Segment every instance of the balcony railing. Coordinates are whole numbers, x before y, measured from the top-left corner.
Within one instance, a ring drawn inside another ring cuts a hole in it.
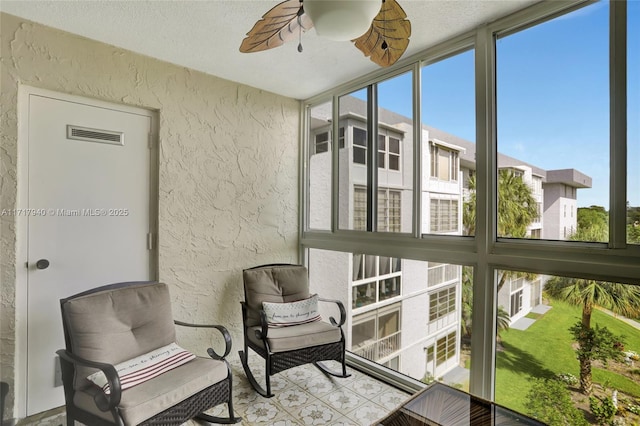
[[[352,352],[357,355],[361,356],[372,361],[377,361],[399,350],[401,341],[400,339],[401,331],[397,332],[376,341],[366,341],[359,346],[352,349]]]

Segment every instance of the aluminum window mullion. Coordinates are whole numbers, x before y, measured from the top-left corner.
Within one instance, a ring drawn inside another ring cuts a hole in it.
[[[417,62],[414,66],[412,71],[413,87],[413,149],[413,199],[412,236],[420,239],[422,231],[422,169],[422,129],[421,106],[422,83],[421,74],[421,63]]]
[[[370,84],[367,88],[367,143],[368,147],[367,152],[367,231],[372,232],[377,232],[377,223],[378,213],[377,209],[378,203],[378,195],[377,191],[378,187],[378,112],[377,84]]]
[[[497,172],[497,149],[495,125],[495,95],[496,91],[495,70],[495,38],[489,27],[485,26],[478,29],[476,39],[475,71],[476,93],[476,177],[477,181],[476,202],[476,233],[475,237],[477,256],[473,277],[473,306],[485,309],[473,309],[472,320],[471,361],[473,366],[470,377],[470,392],[480,397],[492,400],[494,396],[495,382],[495,317],[496,309],[495,270],[487,260],[496,240]]]
[[[331,177],[331,232],[334,233],[338,230],[339,224],[339,153],[339,138],[334,136],[331,142],[332,146]],[[332,98],[332,135],[339,135],[339,97],[335,94]],[[352,138],[349,134],[348,128],[345,124],[345,149],[354,149],[349,147]]]
[[[627,181],[627,89],[627,1],[610,1],[610,15],[609,36],[610,48],[609,52],[610,78],[610,207],[609,232],[609,248],[626,248],[626,217]]]

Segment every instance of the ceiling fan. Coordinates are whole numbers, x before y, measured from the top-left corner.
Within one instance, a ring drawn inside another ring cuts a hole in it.
[[[315,26],[318,35],[335,40],[351,40],[355,45],[360,50],[374,62],[383,67],[391,66],[402,56],[408,46],[411,33],[411,25],[405,12],[396,0],[285,0],[264,14],[261,20],[257,21],[242,42],[240,52],[247,53],[262,51],[277,47],[296,39],[301,40],[302,34]],[[301,43],[299,42],[298,51],[302,51]]]

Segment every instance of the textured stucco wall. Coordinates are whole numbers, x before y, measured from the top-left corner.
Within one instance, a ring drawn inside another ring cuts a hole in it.
[[[240,344],[241,316],[238,302],[242,299],[241,269],[261,263],[280,261],[297,262],[298,202],[298,143],[299,105],[297,101],[207,75],[2,14],[1,19],[1,129],[0,170],[1,208],[16,208],[17,178],[18,86],[22,84],[78,95],[147,108],[159,111],[159,278],[171,285],[175,317],[189,321],[222,323],[229,327],[234,336],[234,354]],[[12,217],[0,217],[1,293],[1,379],[14,387],[15,359],[27,354],[15,354],[16,289],[16,228]],[[8,400],[6,418],[14,417],[14,398],[12,393]],[[184,346],[195,345],[200,342],[192,341]]]

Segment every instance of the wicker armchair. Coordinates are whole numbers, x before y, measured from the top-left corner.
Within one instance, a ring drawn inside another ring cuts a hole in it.
[[[60,300],[66,348],[57,351],[61,362],[68,426],[74,425],[74,420],[91,426],[112,425],[180,425],[193,418],[215,423],[237,423],[242,420],[234,416],[232,402],[232,378],[229,366],[225,358],[231,350],[231,337],[224,327],[216,325],[193,325],[172,320],[169,290],[166,284],[154,282],[133,282],[114,284],[97,288]],[[175,345],[175,325],[214,328],[223,335],[226,349],[221,356],[209,347],[208,352],[212,359],[197,357]],[[220,418],[207,415],[202,412],[223,403],[228,403],[229,417]],[[96,383],[96,376],[106,384]],[[162,358],[172,353],[177,354],[168,358]]]
[[[296,366],[312,363],[325,374],[340,377],[348,377],[345,362],[345,340],[342,328],[346,318],[346,312],[342,303],[336,300],[321,299],[310,295],[307,270],[305,266],[285,264],[270,264],[243,270],[245,301],[241,302],[244,334],[244,350],[239,352],[240,358],[248,379],[256,391],[264,397],[272,397],[270,376]],[[265,312],[264,302],[275,306],[287,306],[298,301],[303,302],[311,299],[335,304],[341,313],[339,323],[331,316],[328,323],[320,320],[285,326],[274,326],[273,318]],[[265,372],[266,390],[257,382],[248,363],[249,348],[265,360]],[[320,361],[333,360],[341,363],[342,369],[341,373],[334,372],[324,366]]]

